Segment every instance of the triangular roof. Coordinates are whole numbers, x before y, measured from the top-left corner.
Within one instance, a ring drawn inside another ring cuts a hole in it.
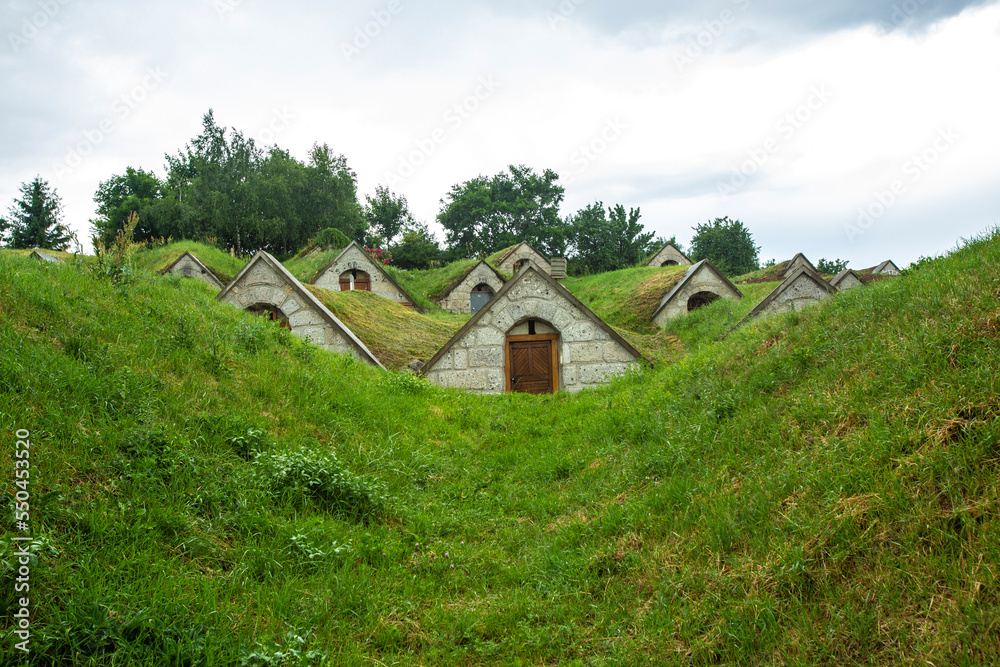
[[[589,318],[600,328],[608,334],[611,339],[621,345],[640,362],[644,362],[651,365],[649,361],[644,358],[640,352],[557,281],[529,260],[515,276],[505,283],[502,289],[475,314],[469,320],[427,363],[423,369],[425,373],[433,368],[435,364],[483,318],[498,304],[502,302],[503,297],[521,281],[529,272],[533,272],[537,275],[558,294],[566,299],[573,306]]]
[[[61,264],[64,262],[62,260],[54,256],[38,250],[35,250],[30,253],[29,257],[52,263]]]
[[[501,272],[484,259],[474,264],[441,293],[441,294],[435,298],[439,301],[444,299],[454,290],[463,283],[468,276],[478,267],[482,264],[491,270],[503,285],[507,280]]]
[[[791,274],[758,304],[740,323],[741,324],[757,316],[796,282],[801,276],[813,282],[823,290],[829,294],[835,294],[838,290],[826,281],[815,271],[803,266]]]
[[[895,269],[896,273],[901,273],[901,271],[897,265],[890,259],[888,259],[881,263],[871,270],[873,274],[880,274],[890,266]]]
[[[650,266],[651,262],[665,250],[669,247],[673,248],[676,252],[686,259],[689,263],[693,263],[688,256],[679,249],[675,244],[671,243],[667,243],[653,254],[642,266]]]
[[[787,276],[791,275],[800,266],[797,266],[797,262],[802,263],[810,268],[814,272],[816,272],[816,268],[808,259],[804,254],[800,252],[795,255],[789,263],[782,275]]]
[[[526,246],[547,262],[550,260],[542,253],[537,250],[526,241],[522,241],[514,246],[507,252],[495,261],[498,265],[502,265],[504,261],[521,247]]]
[[[212,271],[206,266],[194,255],[190,251],[186,251],[165,268],[160,271],[161,274],[169,273],[179,262],[187,256],[202,269],[205,276],[209,278],[212,283],[216,285],[221,290],[225,286]]]
[[[669,303],[674,296],[689,282],[693,279],[698,272],[703,269],[710,271],[714,274],[729,287],[742,297],[742,292],[720,271],[707,259],[704,259],[689,267],[682,279],[674,286],[672,290],[662,297],[659,305],[651,320],[655,320],[657,316]]]
[[[235,286],[239,285],[243,276],[259,263],[263,263],[276,272],[291,286],[296,295],[300,297],[308,306],[320,314],[325,321],[341,332],[361,355],[363,360],[384,369],[383,365],[356,335],[297,280],[284,266],[268,253],[264,251],[259,251],[222,290],[217,296],[215,300],[222,300]]]
[[[850,275],[853,275],[856,280],[864,285],[864,282],[861,277],[861,276],[851,269],[844,269],[829,281],[831,286],[839,288],[840,283]]]
[[[352,247],[356,247],[368,260],[371,265],[394,287],[403,295],[407,298],[412,307],[419,312],[423,312],[419,307],[413,297],[389,275],[378,263],[374,261],[357,241],[352,241],[330,262],[318,271],[308,283],[313,284],[332,267],[338,263],[341,259]]]

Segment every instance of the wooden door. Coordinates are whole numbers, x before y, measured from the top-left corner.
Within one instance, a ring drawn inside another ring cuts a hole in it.
[[[340,291],[344,292],[351,290],[351,281],[350,277],[345,278],[341,277],[339,281]]]
[[[370,291],[370,281],[368,277],[358,276],[354,281],[354,290]]]
[[[513,391],[536,394],[552,393],[558,388],[556,349],[555,336],[516,336],[508,339],[508,374],[509,390]]]

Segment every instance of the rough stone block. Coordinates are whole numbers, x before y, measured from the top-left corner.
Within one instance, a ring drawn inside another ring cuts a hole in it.
[[[471,351],[470,366],[473,368],[481,368],[486,367],[503,368],[504,363],[503,354],[503,349],[498,347],[493,347],[489,348],[476,348]]]
[[[449,354],[453,356],[453,362],[455,370],[465,370],[468,366],[468,350],[456,348]]]
[[[502,346],[505,342],[505,336],[492,327],[480,327],[476,333],[477,346]]]
[[[593,323],[587,321],[575,323],[563,330],[562,335],[564,340],[569,343],[584,342],[593,340],[596,327]]]

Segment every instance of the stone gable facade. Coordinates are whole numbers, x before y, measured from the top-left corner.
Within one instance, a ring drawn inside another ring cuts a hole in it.
[[[842,291],[864,285],[863,280],[852,270],[846,269],[835,276],[830,282],[831,286],[835,287],[838,291]]]
[[[552,340],[556,363],[555,373],[552,379],[554,389],[572,392],[602,384],[644,360],[637,351],[553,279],[536,266],[528,264],[431,359],[424,371],[428,380],[440,386],[461,388],[475,393],[494,394],[509,391],[511,384],[509,352],[512,338]]]
[[[891,260],[887,260],[876,266],[872,271],[872,273],[878,275],[897,276],[901,276],[901,271],[895,263]]]
[[[440,307],[453,313],[471,313],[471,294],[474,288],[484,284],[489,286],[494,295],[502,289],[505,281],[497,272],[484,261],[480,261],[453,287],[437,302]]]
[[[239,274],[218,295],[216,299],[253,312],[266,312],[271,318],[290,329],[291,333],[328,351],[347,354],[377,366],[382,365],[362,342],[275,259],[267,253],[262,251],[255,255]]]
[[[30,259],[31,258],[49,263],[58,264],[63,264],[62,260],[54,256],[47,253],[36,250],[29,254]]]
[[[715,267],[707,260],[703,260],[690,267],[680,282],[662,298],[659,306],[652,319],[653,324],[662,328],[670,321],[719,298],[742,299],[742,293]]]
[[[164,270],[164,274],[168,273],[197,279],[208,284],[217,290],[222,290],[224,286],[218,278],[199,260],[189,252],[185,252],[176,260]]]
[[[672,244],[668,243],[658,251],[656,255],[646,262],[644,266],[660,267],[662,266],[681,265],[688,266],[692,265],[692,261]]]
[[[328,265],[319,271],[310,283],[331,291],[341,291],[341,276],[348,272],[362,272],[369,277],[370,285],[370,291],[374,293],[407,306],[413,306],[413,300],[364,250],[359,244],[353,242]]]
[[[520,265],[524,260],[529,261],[546,272],[550,276],[552,271],[550,262],[542,255],[527,243],[523,242],[516,246],[505,256],[500,259],[499,264],[499,269],[503,272],[509,275],[513,275],[518,272]]]
[[[816,271],[815,267],[802,253],[798,253],[790,262],[784,271],[782,275],[784,278],[790,276],[798,270],[804,267],[814,272]]]
[[[817,273],[804,267],[788,277],[751,311],[743,321],[744,322],[758,316],[790,311],[798,311],[809,305],[827,298],[836,293],[837,289],[829,284]]]

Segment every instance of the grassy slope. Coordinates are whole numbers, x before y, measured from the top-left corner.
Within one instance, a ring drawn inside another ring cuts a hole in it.
[[[287,650],[315,650],[331,665],[410,664],[990,664],[1000,656],[1000,530],[997,483],[1000,466],[1000,307],[1000,235],[894,280],[847,292],[813,309],[754,322],[719,343],[704,344],[678,364],[636,373],[599,390],[546,397],[465,395],[310,349],[277,328],[213,301],[211,291],[195,281],[143,278],[126,290],[65,268],[0,258],[0,421],[8,439],[17,427],[33,431],[32,519],[37,561],[32,565],[33,660],[45,664],[161,664],[176,654],[202,664],[235,664],[256,654],[260,664],[321,664],[321,657],[295,662]],[[376,479],[388,493],[385,510],[357,517],[320,494],[281,489],[288,469],[379,501]],[[247,451],[293,451],[336,451],[340,464],[251,456]],[[7,457],[0,461],[0,479],[12,490],[13,469]],[[11,656],[14,638],[4,631],[0,653]],[[11,603],[9,573],[2,601]],[[3,561],[14,560],[5,537]]]
[[[319,270],[323,269],[339,255],[343,250],[343,248],[326,251],[317,252],[304,257],[290,259],[282,264],[301,282],[306,284],[313,279]]]
[[[246,262],[246,258],[234,257],[216,247],[194,241],[184,240],[150,248],[137,253],[134,259],[136,267],[154,272],[158,272],[166,268],[185,252],[190,252],[202,262],[225,285],[242,269]]]
[[[308,289],[354,332],[387,368],[399,369],[416,359],[426,362],[449,340],[469,317],[438,312],[434,318],[416,312],[381,296],[365,291],[335,292],[309,285]]]
[[[429,311],[440,308],[435,303],[453,284],[460,277],[478,261],[475,260],[460,260],[438,268],[423,270],[398,270],[390,267],[389,271],[393,276],[424,309]]]
[[[655,328],[650,322],[662,296],[682,279],[687,267],[640,267],[581,277],[567,277],[559,282],[599,316],[613,326],[643,333],[655,333]]]

